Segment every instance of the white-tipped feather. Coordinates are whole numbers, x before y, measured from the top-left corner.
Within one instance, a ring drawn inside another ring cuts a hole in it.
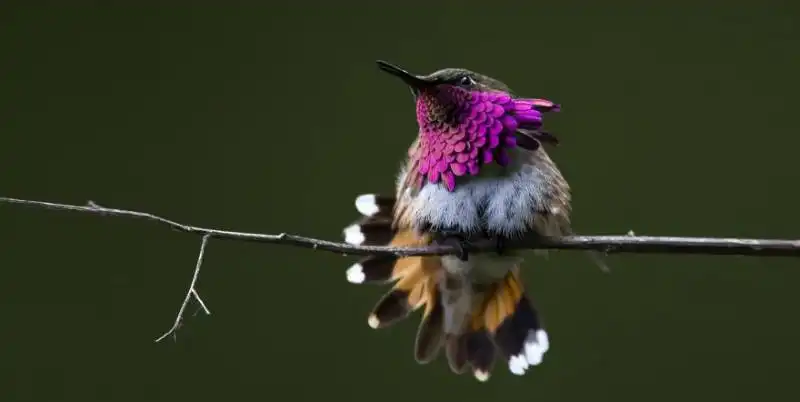
[[[377,316],[373,315],[370,315],[368,319],[368,324],[371,328],[376,329],[377,329],[380,324],[380,321]]]
[[[357,197],[355,201],[356,208],[362,215],[367,216],[372,216],[379,212],[379,208],[376,201],[376,196],[373,194],[364,194]]]
[[[544,355],[549,348],[549,340],[546,332],[540,329],[533,333],[529,334],[526,340],[524,350],[525,348],[525,355],[528,362],[531,366],[539,365],[542,361]]]
[[[356,263],[346,270],[346,277],[349,283],[360,284],[364,282],[365,278],[365,273],[364,275],[362,264]]]
[[[519,375],[523,375],[530,366],[527,360],[523,354],[522,354],[512,356],[509,360],[509,369],[512,374]]]
[[[543,329],[529,332],[525,341],[522,353],[511,357],[509,360],[509,370],[516,375],[523,375],[529,367],[538,365],[543,361],[543,356],[549,348],[549,339],[547,334]]]
[[[547,333],[547,332],[542,329],[538,329],[536,333],[536,339],[538,344],[539,344],[543,351],[543,353],[548,351],[549,349],[549,337]]]
[[[360,226],[356,223],[345,228],[343,231],[346,243],[354,245],[361,245],[365,240],[365,236],[361,230]]]
[[[531,366],[535,366],[540,364],[543,360],[543,356],[542,352],[538,349],[532,348],[528,348],[526,345],[526,351],[525,356],[527,361]]]

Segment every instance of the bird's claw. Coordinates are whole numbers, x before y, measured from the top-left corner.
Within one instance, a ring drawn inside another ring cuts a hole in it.
[[[463,261],[467,261],[469,256],[468,250],[469,246],[469,242],[462,236],[457,234],[451,233],[439,233],[434,240],[436,244],[444,246],[451,246],[456,250],[455,254],[459,259]]]
[[[507,250],[507,245],[509,238],[501,234],[495,232],[485,231],[483,233],[484,238],[490,241],[494,241],[495,245],[495,252],[499,255],[504,255]]]
[[[496,252],[498,255],[502,255],[505,253],[507,240],[504,236],[498,235],[499,236],[495,236],[495,243]]]

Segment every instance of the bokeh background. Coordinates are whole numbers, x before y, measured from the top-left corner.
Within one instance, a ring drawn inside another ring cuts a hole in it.
[[[579,233],[768,237],[800,238],[797,121],[800,61],[800,11],[787,2],[762,5],[650,3],[463,2],[374,4],[305,2],[256,6],[106,6],[4,3],[0,15],[0,195],[143,210],[193,224],[246,231],[295,233],[337,240],[356,214],[352,200],[359,193],[391,191],[395,171],[416,131],[411,96],[402,84],[376,70],[374,59],[388,59],[419,73],[457,65],[499,77],[521,94],[562,102],[564,110],[547,123],[563,142],[552,154],[574,188],[574,224]],[[489,383],[452,375],[443,360],[419,367],[411,356],[417,318],[378,333],[366,326],[366,316],[384,288],[351,286],[343,273],[355,258],[277,245],[211,241],[198,288],[214,314],[189,316],[176,341],[152,342],[172,323],[194,266],[200,239],[147,222],[2,204],[0,210],[0,401],[149,401],[296,400],[403,401],[518,399],[542,401],[708,401],[797,400],[800,260],[746,257],[619,255],[608,258],[614,274],[602,275],[582,253],[558,252],[546,260],[529,256],[524,278],[547,323],[553,344],[544,364],[521,379],[499,364]]]

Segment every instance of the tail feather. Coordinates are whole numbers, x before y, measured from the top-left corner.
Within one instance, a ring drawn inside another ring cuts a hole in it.
[[[383,284],[391,282],[401,278],[408,270],[413,269],[415,265],[422,264],[421,257],[408,257],[400,258],[390,255],[377,255],[363,258],[351,266],[346,272],[347,280],[352,283],[358,284],[367,283],[374,283]],[[395,242],[390,244],[397,245]]]
[[[345,228],[343,232],[346,242],[355,245],[389,245],[398,247],[409,246],[420,246],[429,243],[428,238],[414,234],[411,230],[398,231],[392,227],[391,212],[393,208],[393,198],[377,195],[367,194],[358,197],[356,203],[360,212],[369,212],[373,215],[363,217],[358,221]],[[386,283],[399,279],[407,268],[420,262],[418,257],[400,257],[388,255],[366,257],[353,264],[346,272],[347,280],[352,283],[360,284],[365,283]],[[365,199],[372,200],[373,204],[368,204]]]
[[[473,376],[479,381],[484,382],[488,380],[493,367],[497,348],[490,334],[485,325],[485,309],[479,304],[477,309],[473,310],[470,321],[466,322],[463,329],[458,333],[446,335],[445,348],[447,361],[451,371],[457,374],[462,374],[471,368]]]
[[[427,288],[429,293],[422,319],[419,325],[415,341],[415,358],[418,363],[422,364],[426,364],[434,360],[440,351],[445,339],[443,328],[443,307],[436,288],[432,278],[430,279]]]
[[[356,209],[363,215],[369,217],[376,217],[378,216],[391,217],[395,202],[395,197],[376,194],[362,194],[356,198],[355,203]]]
[[[395,282],[393,288],[382,297],[373,309],[368,319],[368,324],[374,328],[384,328],[402,320],[412,312],[424,306],[424,309],[415,340],[414,352],[416,361],[424,365],[436,359],[445,342],[443,327],[443,308],[438,295],[436,271],[440,268],[440,258],[434,256],[422,257],[370,256],[360,260],[347,269],[347,280],[353,283],[386,283]],[[396,230],[392,225],[395,198],[376,194],[364,194],[356,198],[356,208],[364,216],[343,230],[346,243],[361,245],[419,246],[428,245],[431,240],[425,236],[419,236],[410,230]]]
[[[515,269],[507,275],[505,280],[495,285],[491,291],[485,303],[483,312],[484,324],[498,350],[507,362],[509,369],[513,374],[522,375],[532,366],[536,366],[542,362],[543,356],[549,348],[549,340],[536,311],[523,289],[518,273]]]
[[[531,366],[541,363],[543,355],[549,347],[549,341],[536,312],[525,293],[516,268],[507,274],[505,279],[480,292],[482,296],[466,321],[463,330],[445,334],[445,311],[439,285],[442,258],[435,256],[419,256],[398,258],[394,256],[370,256],[360,260],[347,270],[347,280],[353,283],[394,283],[393,287],[377,302],[369,316],[368,323],[373,328],[385,328],[406,318],[414,311],[424,307],[414,344],[415,360],[421,364],[426,364],[436,359],[442,348],[452,372],[461,374],[470,369],[477,380],[484,381],[489,379],[496,356],[502,356],[513,374],[522,375]],[[357,197],[356,206],[363,218],[344,229],[345,240],[350,244],[408,246],[424,246],[430,243],[430,238],[419,235],[408,229],[398,230],[392,226],[391,218],[394,208],[394,197],[368,194]]]
[[[469,332],[458,334],[447,334],[445,340],[445,354],[450,368],[454,373],[459,374],[465,373],[469,366],[467,342]]]
[[[392,220],[381,216],[364,216],[361,219],[346,227],[343,231],[345,242],[355,245],[384,245],[390,242],[396,233],[391,226]]]
[[[395,270],[398,274],[399,278],[391,290],[382,297],[373,309],[367,321],[372,328],[385,328],[405,318],[413,311],[427,304],[432,298],[430,286],[431,278],[437,267],[438,259],[427,257],[406,257],[396,263]]]
[[[495,357],[495,346],[492,341],[490,334],[485,328],[481,328],[470,333],[467,339],[467,359],[473,370],[473,374],[475,378],[482,382],[487,381],[493,368]]]
[[[394,268],[397,261],[395,256],[374,256],[364,258],[352,265],[346,272],[346,276],[348,281],[355,284],[370,283],[386,283],[396,279],[394,273]]]
[[[407,317],[413,309],[409,302],[409,291],[398,289],[393,289],[382,297],[376,305],[368,318],[368,325],[374,329],[385,328]]]

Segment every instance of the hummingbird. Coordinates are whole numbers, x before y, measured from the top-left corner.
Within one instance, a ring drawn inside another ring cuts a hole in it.
[[[569,185],[544,148],[544,144],[558,145],[558,138],[542,129],[544,114],[560,111],[560,105],[546,99],[516,97],[506,84],[494,78],[462,68],[445,68],[426,75],[417,75],[395,65],[378,60],[379,69],[399,79],[411,89],[416,106],[417,136],[411,145],[396,178],[394,193],[372,193],[359,195],[355,200],[356,209],[363,216],[343,230],[345,242],[356,245],[386,245],[398,247],[449,245],[457,250],[456,255],[399,257],[391,256],[371,256],[363,258],[346,270],[346,279],[353,284],[394,284],[381,298],[368,316],[368,325],[374,329],[390,327],[421,308],[422,314],[415,339],[414,354],[418,364],[426,364],[436,359],[442,349],[452,373],[462,374],[470,370],[477,381],[488,381],[496,360],[503,360],[512,374],[521,375],[541,363],[550,346],[549,338],[530,295],[525,291],[520,274],[521,254],[504,246],[509,240],[526,236],[562,236],[570,234],[571,193]],[[468,253],[470,242],[489,239],[497,249],[479,253]]]

